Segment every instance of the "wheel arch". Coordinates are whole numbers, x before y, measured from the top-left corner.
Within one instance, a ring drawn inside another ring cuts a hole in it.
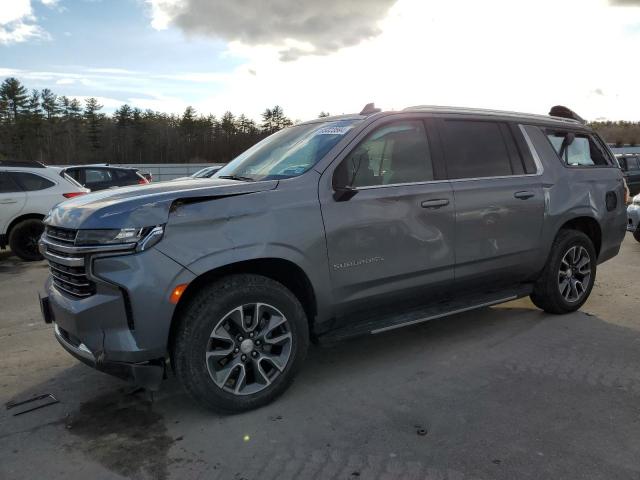
[[[584,215],[582,216],[575,217],[564,222],[560,227],[556,235],[562,230],[571,229],[580,231],[588,236],[593,243],[597,256],[600,255],[602,244],[602,229],[599,222],[593,217]]]
[[[301,267],[289,260],[275,257],[271,258],[259,258],[239,261],[212,269],[201,274],[191,281],[181,296],[172,316],[168,342],[168,351],[171,352],[173,343],[181,314],[194,296],[205,286],[223,277],[234,274],[254,274],[261,275],[279,282],[289,289],[299,300],[307,316],[310,334],[317,314],[317,298],[312,284],[308,276]]]
[[[6,233],[6,240],[8,244],[10,237],[12,229],[19,223],[25,220],[32,219],[43,220],[46,216],[41,214],[35,213],[24,214],[20,215],[12,220],[9,224]]]

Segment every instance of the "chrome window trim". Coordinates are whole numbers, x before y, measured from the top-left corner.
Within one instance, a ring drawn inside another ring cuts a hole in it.
[[[515,178],[524,178],[541,176],[544,172],[544,166],[523,124],[517,124],[531,153],[534,163],[536,166],[536,172],[529,174],[507,175],[498,176],[476,177],[462,178],[439,180],[433,180],[405,183],[401,183],[381,185],[375,185],[358,187],[354,187],[355,191],[376,189],[381,188],[423,185],[436,184],[448,182],[462,182],[482,180],[493,180]]]
[[[359,187],[354,187],[354,189],[358,191],[363,190],[368,190],[381,188],[396,187],[433,184],[446,183],[450,180],[427,180],[429,181],[424,181],[404,183],[400,183],[380,185],[363,186]]]

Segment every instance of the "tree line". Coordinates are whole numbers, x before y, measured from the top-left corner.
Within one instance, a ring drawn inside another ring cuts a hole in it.
[[[101,112],[103,106],[94,98],[88,98],[82,103],[77,99],[57,95],[48,88],[29,91],[17,78],[9,77],[0,84],[0,160],[37,161],[49,164],[123,163],[225,163],[266,136],[292,124],[280,106],[265,109],[260,125],[246,116],[226,112],[220,117],[200,114],[192,107],[187,107],[182,115],[170,114],[123,105],[110,115]],[[618,146],[640,144],[640,122],[600,121],[589,124],[609,143]],[[320,117],[329,116],[327,112],[320,112]]]
[[[82,103],[77,99],[57,95],[48,88],[29,91],[18,79],[11,77],[0,83],[0,158],[22,161],[37,161],[48,164],[129,163],[225,163],[263,138],[293,123],[284,113],[280,105],[265,109],[260,125],[246,116],[226,112],[220,117],[198,114],[193,107],[187,107],[182,115],[169,114],[122,105],[111,116],[101,112],[103,106],[94,98],[88,98]]]

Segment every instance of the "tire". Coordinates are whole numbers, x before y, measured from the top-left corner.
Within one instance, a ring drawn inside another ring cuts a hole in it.
[[[221,279],[203,288],[192,297],[181,313],[174,338],[171,355],[174,371],[185,389],[195,400],[206,407],[219,412],[242,412],[266,405],[280,395],[288,388],[304,359],[309,345],[309,333],[307,319],[303,307],[293,293],[281,284],[263,276],[248,274],[235,274]],[[240,328],[239,323],[251,323],[246,329]]]
[[[538,307],[548,313],[559,314],[564,314],[576,311],[586,302],[594,285],[597,267],[597,255],[591,239],[583,232],[567,229],[559,232],[551,248],[551,252],[544,268],[534,287],[533,293],[529,296],[533,303]],[[590,263],[585,266],[579,267],[585,257],[583,254],[575,265],[570,259],[580,252],[587,255]],[[572,285],[574,278],[582,287]],[[588,278],[583,274],[589,270]],[[578,295],[574,298],[573,288]],[[562,262],[568,258],[569,264]],[[571,274],[571,278],[566,275]]]
[[[640,242],[640,227],[639,227],[633,232],[633,236],[636,241]]]
[[[21,259],[27,261],[37,261],[43,258],[38,249],[38,241],[44,230],[44,226],[41,220],[37,219],[26,219],[15,225],[11,230],[9,237],[9,245],[13,253]]]

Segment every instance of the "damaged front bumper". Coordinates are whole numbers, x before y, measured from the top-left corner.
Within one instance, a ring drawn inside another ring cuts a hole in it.
[[[190,271],[154,249],[134,254],[85,255],[82,259],[82,270],[77,266],[72,270],[64,270],[60,254],[54,258],[49,250],[43,248],[43,254],[57,274],[48,278],[40,302],[45,322],[54,324],[55,337],[65,350],[84,363],[98,370],[118,377],[149,389],[157,389],[165,373],[165,365],[168,354],[169,333],[175,306],[168,300],[175,284],[188,283],[195,277]],[[69,277],[74,271],[76,276],[68,282],[91,282],[93,288],[88,295],[80,296],[59,285],[56,279]],[[78,278],[80,270],[83,276]]]

